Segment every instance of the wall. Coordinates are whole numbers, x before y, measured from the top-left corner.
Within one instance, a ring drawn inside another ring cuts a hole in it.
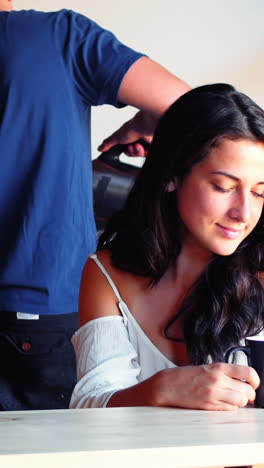
[[[264,0],[100,0],[34,0],[14,0],[16,10],[33,8],[37,10],[52,11],[64,8],[74,9],[92,18],[104,27],[113,31],[122,41],[136,49],[144,52],[162,64],[171,71],[187,81],[193,86],[213,82],[229,82],[250,96],[264,108],[264,67],[263,63],[264,35],[263,21],[264,15]],[[135,112],[131,109],[117,110],[104,106],[93,110],[93,157],[97,155],[96,148],[103,138],[112,132]]]

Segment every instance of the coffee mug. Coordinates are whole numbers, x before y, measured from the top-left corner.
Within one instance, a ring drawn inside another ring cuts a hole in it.
[[[228,362],[231,355],[235,352],[239,351],[243,351],[247,355],[248,361],[248,365],[254,368],[258,374],[260,379],[260,384],[256,391],[255,407],[264,408],[264,336],[252,336],[245,339],[246,346],[240,346],[234,347],[228,350],[225,356],[225,361]]]

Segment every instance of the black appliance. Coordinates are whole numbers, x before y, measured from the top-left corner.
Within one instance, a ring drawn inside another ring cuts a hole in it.
[[[98,233],[99,234],[103,230],[107,220],[114,212],[122,208],[127,197],[129,191],[134,183],[135,179],[141,168],[120,161],[120,156],[124,151],[126,145],[116,145],[109,150],[101,154],[97,159],[93,160],[93,193],[95,217]]]

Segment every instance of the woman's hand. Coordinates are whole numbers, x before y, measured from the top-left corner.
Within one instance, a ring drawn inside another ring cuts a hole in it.
[[[216,363],[207,365],[179,367],[163,370],[144,381],[131,387],[116,392],[109,400],[108,406],[167,406],[193,409],[214,410],[233,410],[239,407],[243,407],[255,400],[255,389],[259,386],[260,380],[255,370],[250,367],[238,365],[222,363]]]
[[[222,363],[214,363],[214,364],[195,366],[179,367],[175,369],[167,369],[156,374],[153,378],[153,385],[155,390],[153,395],[156,399],[155,405],[160,406],[173,406],[186,408],[212,410],[232,410],[238,407],[243,407],[255,400],[255,389],[259,386],[260,380],[255,370],[250,367],[238,365]]]

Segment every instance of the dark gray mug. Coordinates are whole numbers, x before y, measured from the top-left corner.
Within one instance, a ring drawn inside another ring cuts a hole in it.
[[[234,347],[228,350],[225,356],[225,361],[229,362],[230,355],[238,351],[243,351],[247,355],[248,361],[248,365],[254,368],[258,374],[260,379],[260,384],[256,391],[255,407],[264,408],[264,336],[252,336],[245,339],[246,346],[240,346]]]

